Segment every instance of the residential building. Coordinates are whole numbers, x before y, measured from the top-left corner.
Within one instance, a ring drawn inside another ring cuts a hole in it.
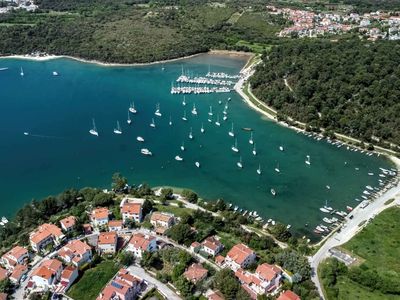
[[[197,263],[193,263],[192,265],[187,268],[183,275],[184,275],[186,279],[194,283],[195,284],[202,280],[206,278],[208,273],[208,270],[204,268],[201,264]]]
[[[156,238],[153,236],[147,235],[140,233],[136,233],[132,235],[132,236],[127,247],[127,251],[131,251],[136,257],[141,258],[142,258],[143,252],[147,251],[148,252],[152,252],[157,250]]]
[[[61,229],[62,228],[65,232],[69,232],[71,231],[75,228],[76,222],[76,218],[74,216],[70,216],[60,220]]]
[[[83,226],[84,234],[87,235],[92,234],[93,230],[93,226],[92,228],[91,224],[83,224]]]
[[[104,207],[99,207],[101,208],[97,208],[92,211],[90,218],[94,226],[99,227],[97,226],[102,226],[107,225],[109,221],[109,217],[110,213],[108,208]]]
[[[91,260],[92,256],[92,252],[91,247],[84,242],[83,242],[79,240],[72,240],[74,241],[69,241],[66,245],[59,250],[58,253],[59,256],[65,263],[70,264],[70,263],[77,267],[78,267]]]
[[[253,299],[256,299],[258,294],[259,295],[267,294],[275,292],[278,288],[280,284],[282,277],[282,270],[278,267],[274,265],[270,265],[265,263],[258,266],[255,273],[251,273],[240,268],[235,273],[235,275],[239,280],[243,287],[249,294]]]
[[[19,246],[16,246],[6,253],[1,257],[1,262],[4,266],[6,268],[9,270],[13,270],[14,267],[19,264],[25,264],[29,257],[29,254],[27,249],[23,247]]]
[[[215,258],[215,262],[217,265],[222,267],[224,265],[225,261],[225,257],[221,255],[217,255]]]
[[[33,272],[31,276],[32,287],[36,289],[48,290],[53,288],[55,284],[59,281],[61,277],[62,267],[62,263],[55,259],[49,259],[51,260],[46,260],[41,263]]]
[[[78,270],[76,267],[72,266],[68,266],[62,271],[60,281],[55,290],[55,292],[59,293],[63,293],[66,292],[78,277]]]
[[[208,237],[201,243],[202,251],[203,251],[209,255],[214,256],[215,256],[222,251],[224,247],[222,243],[214,236],[210,236],[212,237]]]
[[[117,249],[117,245],[118,237],[116,232],[101,232],[98,238],[97,249],[100,254],[111,254],[115,253]]]
[[[123,221],[121,220],[110,220],[108,223],[109,232],[110,231],[119,231],[123,229]]]
[[[163,234],[165,230],[170,228],[170,227],[174,225],[175,221],[175,218],[173,214],[166,213],[162,212],[153,212],[150,219],[151,224],[153,225],[156,230],[156,232]]]
[[[225,299],[222,293],[218,290],[214,291],[210,291],[208,294],[207,292],[207,299],[210,300],[225,300]]]
[[[13,284],[18,285],[20,281],[22,276],[28,272],[28,269],[26,265],[22,265],[18,264],[18,266],[17,264],[13,270],[13,271],[9,277],[10,280]]]
[[[129,219],[139,223],[142,221],[142,203],[138,202],[133,202],[125,201],[121,207],[121,212],[124,224],[128,219]]]
[[[56,246],[60,245],[63,240],[64,240],[65,236],[62,232],[60,228],[55,225],[46,223],[40,226],[39,226],[37,230],[30,234],[30,244],[33,250],[37,252],[41,251],[44,248],[51,243],[52,243]]]
[[[201,248],[201,244],[198,242],[196,241],[192,243],[190,247],[190,250],[197,253],[199,252]]]
[[[6,293],[0,293],[0,300],[7,300],[8,296]]]
[[[7,270],[4,269],[0,267],[0,281],[1,281],[7,278],[8,273]]]
[[[132,300],[136,299],[142,288],[143,280],[129,273],[129,271],[125,269],[120,269],[116,276],[107,285],[99,295],[96,300]]]
[[[280,293],[280,296],[276,299],[279,300],[301,300],[301,299],[298,295],[293,292],[289,290],[284,291],[281,295]]]
[[[247,267],[255,261],[256,257],[256,255],[254,251],[247,246],[243,244],[238,244],[234,246],[233,246],[229,252],[228,253],[225,259],[225,264],[233,270],[235,271],[239,269],[240,268],[245,268]]]

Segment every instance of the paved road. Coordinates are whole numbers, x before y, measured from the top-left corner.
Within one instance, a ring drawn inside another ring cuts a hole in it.
[[[313,271],[312,280],[317,287],[322,299],[324,299],[321,285],[319,281],[317,271],[319,263],[329,256],[329,249],[336,247],[347,242],[363,228],[367,225],[369,219],[374,217],[386,208],[396,205],[400,205],[400,183],[397,183],[397,186],[389,190],[380,197],[363,209],[359,207],[355,208],[350,215],[353,215],[353,219],[346,218],[346,222],[343,226],[340,232],[335,233],[329,237],[314,256],[309,258],[310,263]],[[385,201],[395,197],[395,201],[388,205],[384,205]],[[366,222],[361,226],[358,225],[363,222]]]
[[[149,283],[157,287],[157,289],[161,291],[167,298],[169,300],[181,300],[181,298],[173,291],[166,285],[156,279],[150,275],[141,268],[136,266],[131,266],[127,268],[129,271],[148,282]]]

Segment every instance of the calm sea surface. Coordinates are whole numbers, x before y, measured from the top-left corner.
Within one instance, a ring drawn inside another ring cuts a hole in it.
[[[359,198],[366,185],[378,186],[379,167],[388,168],[393,167],[386,159],[353,152],[305,136],[266,120],[247,106],[235,92],[203,95],[190,95],[186,97],[187,106],[182,105],[183,96],[170,94],[171,83],[180,75],[182,67],[193,74],[203,75],[209,70],[237,74],[246,61],[219,56],[204,55],[194,58],[165,64],[163,71],[160,65],[141,67],[104,67],[63,59],[41,62],[10,59],[0,59],[0,67],[10,68],[0,74],[0,215],[12,216],[24,203],[73,187],[96,186],[109,188],[112,174],[119,171],[133,183],[147,182],[152,185],[166,185],[192,188],[204,197],[211,199],[222,198],[247,210],[256,211],[265,219],[271,218],[290,224],[298,231],[311,230],[324,216],[318,209],[328,200],[328,205],[344,211],[347,205],[356,206],[355,198]],[[253,156],[249,142],[250,133],[242,127],[252,127],[258,156]],[[132,125],[126,123],[130,101],[134,101],[138,113],[132,116]],[[240,153],[234,153],[231,149],[235,139],[227,135],[233,123]],[[222,121],[222,110],[229,97],[228,121]],[[92,117],[96,122],[99,138],[87,133],[92,126]],[[112,132],[118,119],[124,134],[118,136]],[[147,148],[154,153],[151,158],[140,154],[140,148]],[[210,104],[213,108],[213,123],[207,121]],[[153,115],[159,102],[162,118]],[[143,145],[135,140],[140,134],[146,140]],[[196,105],[198,116],[191,115],[192,104]],[[311,156],[311,166],[305,164],[306,154]],[[236,167],[241,155],[244,169]],[[221,122],[220,128],[214,124],[218,114]],[[261,177],[255,172],[260,164],[262,169]],[[183,157],[183,162],[174,161],[176,155]],[[149,127],[152,117],[155,121],[156,128]],[[181,119],[186,108],[187,123]],[[271,187],[278,193],[274,198],[270,192]],[[180,151],[181,142],[185,143],[185,152]],[[191,127],[195,139],[188,138]],[[195,161],[201,162],[201,169],[194,166]],[[199,132],[203,122],[206,133]],[[21,66],[26,76],[19,76]],[[168,126],[170,115],[174,125]],[[286,151],[278,151],[281,144]],[[55,70],[60,76],[51,76]],[[280,173],[273,171],[279,165]],[[307,230],[305,223],[311,224]]]

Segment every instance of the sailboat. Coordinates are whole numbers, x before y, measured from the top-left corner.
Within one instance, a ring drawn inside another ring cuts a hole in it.
[[[193,108],[191,112],[193,115],[197,115],[197,112],[195,104],[193,104]]]
[[[117,121],[117,128],[114,128],[113,132],[116,134],[122,134],[122,131],[120,127],[119,121]]]
[[[261,175],[262,172],[260,164],[259,165],[259,166],[257,170],[257,174]]]
[[[156,106],[156,108],[155,115],[159,117],[163,116],[162,115],[160,111],[160,107],[159,102]]]
[[[52,73],[53,76],[58,76],[59,75],[58,72],[54,71]]]
[[[150,123],[150,127],[155,128],[156,126],[154,120],[154,118],[152,118],[152,122]]]
[[[172,126],[172,119],[170,115],[169,122],[169,126]]]
[[[137,141],[142,142],[144,142],[144,138],[140,136],[138,136],[137,139]]]
[[[252,153],[255,157],[257,155],[256,146],[255,144],[254,144],[252,152]]]
[[[208,113],[209,116],[213,116],[212,107],[211,105],[210,108],[210,109]]]
[[[276,194],[276,192],[272,187],[270,191],[273,196],[277,195]]]
[[[226,121],[228,119],[227,115],[224,115],[223,117],[223,121]]]
[[[232,151],[237,152],[235,153],[239,152],[239,150],[237,146],[237,139],[235,139],[235,144],[231,147]]]
[[[186,104],[185,95],[182,102],[183,107],[184,106],[186,106]]]
[[[187,121],[186,112],[186,110],[185,110],[183,115],[182,120]]]
[[[284,147],[283,146],[279,146],[279,150],[282,151],[284,151]]]
[[[279,167],[279,163],[278,163],[275,169],[275,170],[278,174],[280,171]]]
[[[310,157],[308,154],[306,157],[305,163],[308,165],[310,165],[311,164]]]
[[[135,114],[137,112],[135,108],[134,102],[133,101],[130,105],[129,110],[131,113]]]
[[[229,136],[234,137],[235,136],[234,131],[234,125],[232,121],[232,126],[230,131],[228,132]]]
[[[253,132],[251,132],[251,136],[249,140],[249,143],[253,145],[254,144],[253,137]]]
[[[95,121],[96,120],[92,119],[93,127],[90,131],[89,129],[89,133],[95,136],[99,136],[98,132],[96,128]]]
[[[183,152],[185,149],[184,145],[184,141],[183,141],[181,146],[180,147],[180,148]]]
[[[204,133],[205,131],[203,124],[203,122],[201,128],[201,133]]]
[[[209,122],[210,122],[211,124],[212,120],[209,116],[208,121]]]
[[[242,157],[240,157],[239,161],[237,163],[238,168],[241,168],[239,169],[243,168],[242,159]]]
[[[193,139],[192,127],[190,128],[189,139],[193,140],[191,139]]]
[[[220,126],[221,125],[219,119],[219,115],[217,115],[217,121],[214,123],[218,126]]]
[[[183,161],[183,158],[178,155],[176,157],[175,155],[175,160],[179,161]]]
[[[24,75],[24,72],[22,66],[20,69],[20,74],[23,78]]]
[[[127,124],[131,124],[132,122],[132,120],[130,118],[129,109],[128,112]]]

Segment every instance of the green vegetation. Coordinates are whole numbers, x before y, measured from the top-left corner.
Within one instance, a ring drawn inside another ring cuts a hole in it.
[[[323,127],[329,132],[333,131],[355,137],[369,143],[373,142],[388,147],[383,140],[400,145],[400,119],[396,116],[400,115],[400,104],[398,100],[400,96],[400,71],[395,67],[400,61],[400,44],[387,41],[372,43],[355,39],[342,39],[336,42],[325,40],[305,40],[293,41],[282,46],[274,47],[268,54],[263,56],[263,63],[258,66],[255,74],[251,79],[251,84],[255,95],[261,100],[278,111],[284,117],[290,117],[307,124],[310,129],[318,130]]]
[[[400,207],[393,207],[384,211],[379,215],[367,226],[351,240],[342,247],[347,251],[359,257],[364,261],[359,265],[348,268],[343,264],[333,259],[330,259],[321,264],[319,273],[322,279],[328,300],[341,299],[398,299],[400,295],[400,264],[398,260],[400,256],[399,240],[400,236]]]
[[[110,279],[116,274],[120,267],[120,266],[113,261],[107,261],[107,260],[100,263],[95,267],[86,271],[82,277],[78,282],[74,284],[68,292],[68,295],[74,299],[79,300],[86,300],[95,299]]]
[[[382,10],[400,10],[400,5],[399,1],[395,0],[344,0],[340,1],[336,0],[331,0],[328,2],[333,3],[341,3],[354,6],[353,7],[353,11],[361,13]]]

